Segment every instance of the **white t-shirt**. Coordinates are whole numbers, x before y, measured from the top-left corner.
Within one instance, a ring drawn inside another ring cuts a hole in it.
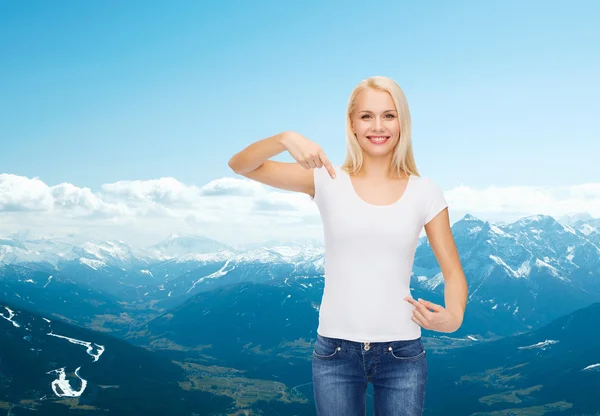
[[[404,296],[410,296],[410,282],[418,238],[424,226],[443,209],[448,206],[442,191],[432,179],[412,175],[404,193],[398,201],[390,205],[381,206],[369,204],[358,196],[347,173],[335,164],[336,179],[332,179],[325,167],[313,169],[316,196],[309,198],[316,203],[320,212],[324,231],[325,257],[325,283],[319,314],[318,335],[360,342],[384,342],[415,339],[421,336],[421,327],[411,319],[414,306],[404,300]]]

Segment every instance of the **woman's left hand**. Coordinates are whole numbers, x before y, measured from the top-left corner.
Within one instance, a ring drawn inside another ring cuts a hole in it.
[[[406,297],[403,299],[415,306],[411,319],[425,329],[432,330],[440,332],[449,333],[456,331],[462,325],[462,318],[458,317],[454,315],[442,306],[419,298],[417,301],[410,297]],[[430,311],[431,308],[434,312]]]

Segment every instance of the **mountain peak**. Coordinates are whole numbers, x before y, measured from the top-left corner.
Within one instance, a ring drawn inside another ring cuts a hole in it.
[[[468,213],[466,214],[465,214],[461,220],[466,221],[482,221],[482,220]]]
[[[547,221],[549,220],[556,221],[553,217],[548,215],[542,214],[535,214],[537,215],[533,215],[527,216],[522,218],[521,221],[530,223],[533,222],[538,222]]]
[[[514,223],[514,224],[520,227],[527,227],[525,228],[536,227],[547,228],[564,229],[571,232],[571,227],[564,225],[560,223],[553,217],[549,215],[543,214],[537,214],[523,217]]]

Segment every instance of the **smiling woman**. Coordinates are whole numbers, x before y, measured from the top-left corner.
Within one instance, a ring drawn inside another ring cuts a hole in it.
[[[410,112],[404,94],[395,82],[385,77],[373,77],[360,82],[349,97],[346,124],[346,159],[342,165],[333,165],[318,145],[298,133],[284,132],[253,144],[232,158],[230,166],[245,176],[275,187],[307,193],[318,207],[324,227],[325,255],[325,284],[319,312],[319,321],[312,359],[314,397],[317,415],[364,414],[367,384],[373,383],[375,414],[418,416],[423,412],[427,371],[426,355],[421,336],[421,328],[451,333],[460,327],[466,304],[467,286],[450,228],[447,202],[440,187],[430,178],[420,176],[412,152]],[[446,282],[448,309],[423,300],[416,302],[411,297],[410,284],[415,253],[419,235],[424,227]],[[265,160],[286,149],[298,163],[284,163]]]

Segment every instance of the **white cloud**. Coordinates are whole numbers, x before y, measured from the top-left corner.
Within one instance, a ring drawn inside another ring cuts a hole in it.
[[[91,234],[95,238],[135,240],[143,245],[148,245],[173,232],[194,232],[218,239],[233,241],[258,235],[268,235],[272,238],[279,238],[278,232],[295,233],[287,225],[296,226],[303,221],[294,218],[318,216],[318,211],[308,196],[273,189],[251,180],[226,177],[214,180],[202,187],[185,184],[173,178],[127,181],[104,184],[96,194],[86,187],[81,188],[69,183],[48,186],[38,178],[31,179],[17,175],[3,174],[0,178],[0,226],[4,235],[16,232],[29,231],[31,235]]]
[[[227,177],[214,180],[202,187],[201,191],[203,195],[210,196],[247,196],[262,195],[269,191],[265,190],[265,186],[255,181],[246,179],[241,180],[236,178],[231,178]]]
[[[25,177],[11,174],[0,174],[0,211],[45,211],[53,208],[54,199],[49,187],[37,178],[30,179]]]
[[[470,213],[475,216],[483,219],[512,221],[526,215],[543,214],[550,215],[557,219],[564,215],[571,215],[583,212],[589,213],[593,217],[600,217],[600,183],[589,183],[580,185],[551,187],[547,186],[513,186],[501,187],[493,185],[482,189],[477,189],[462,185],[444,192],[452,212]]]
[[[108,201],[119,201],[125,203],[129,206],[133,206],[145,204],[157,204],[168,206],[187,204],[197,199],[200,195],[200,190],[195,186],[188,186],[171,177],[163,178],[158,179],[127,181],[119,181],[115,183],[107,184],[102,185],[100,194],[102,198]]]
[[[252,180],[228,177],[216,179],[201,187],[185,184],[171,177],[147,180],[123,181],[102,185],[96,194],[86,187],[81,188],[68,183],[48,186],[38,178],[30,178],[9,174],[0,174],[0,226],[4,235],[28,229],[36,234],[52,235],[90,233],[96,238],[119,239],[148,245],[173,232],[202,234],[229,243],[257,241],[295,236],[299,238],[318,238],[322,236],[322,228],[317,207],[306,194],[284,191],[266,186]],[[457,220],[467,213],[492,222],[512,221],[526,215],[545,214],[559,217],[585,211],[595,217],[600,217],[600,183],[588,183],[569,187],[505,187],[491,186],[480,190],[462,185],[444,192],[449,203],[452,219]]]

